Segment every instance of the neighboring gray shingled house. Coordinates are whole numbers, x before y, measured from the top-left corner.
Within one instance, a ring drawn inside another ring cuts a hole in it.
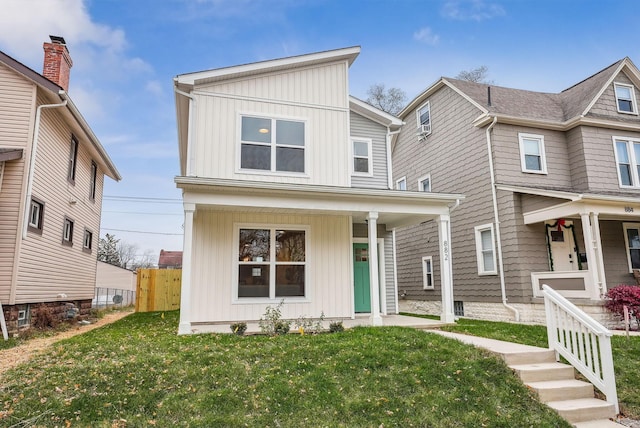
[[[640,86],[640,73],[629,58],[625,58],[558,94],[526,91],[446,78],[442,78],[414,99],[399,115],[406,124],[393,143],[393,175],[398,187],[413,191],[456,192],[467,197],[451,214],[454,297],[456,314],[477,318],[542,322],[544,318],[541,283],[548,284],[594,315],[603,314],[602,297],[608,289],[619,284],[636,284],[631,270],[640,268],[640,118],[636,95]],[[399,310],[440,313],[437,225],[428,222],[397,232]]]

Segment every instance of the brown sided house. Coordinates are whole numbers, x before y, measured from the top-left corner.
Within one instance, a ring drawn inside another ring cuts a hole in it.
[[[607,290],[619,284],[637,284],[632,271],[640,268],[640,120],[637,95],[640,87],[640,73],[629,58],[624,58],[560,93],[543,93],[442,78],[414,99],[399,115],[406,124],[393,143],[393,173],[398,187],[411,191],[463,193],[467,199],[451,213],[454,305],[457,315],[486,319],[543,322],[544,316],[541,286],[544,282],[568,297],[579,306],[606,321],[602,300]],[[398,284],[401,310],[440,313],[440,276],[436,224],[429,222],[397,232]]]
[[[107,153],[68,95],[69,72],[72,63],[64,38],[51,36],[51,43],[44,43],[45,59],[42,75],[0,51],[0,298],[9,330],[28,326],[42,305],[61,316],[89,310],[94,292],[104,176],[120,181],[120,175]]]

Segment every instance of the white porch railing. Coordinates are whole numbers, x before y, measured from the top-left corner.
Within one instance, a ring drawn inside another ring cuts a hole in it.
[[[606,401],[614,405],[617,414],[619,410],[612,353],[611,340],[612,333],[607,329],[546,284],[543,284],[549,346],[562,356],[606,396]]]

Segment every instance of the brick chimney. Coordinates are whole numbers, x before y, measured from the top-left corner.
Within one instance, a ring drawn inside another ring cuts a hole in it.
[[[70,70],[73,65],[66,43],[63,37],[55,36],[50,35],[51,42],[45,42],[43,45],[44,53],[43,76],[57,84],[66,91],[68,90],[69,82]]]

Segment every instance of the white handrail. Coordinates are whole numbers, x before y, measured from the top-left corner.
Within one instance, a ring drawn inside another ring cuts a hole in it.
[[[619,410],[611,344],[612,333],[605,327],[592,318],[546,284],[542,285],[545,302],[549,347],[555,350],[557,354],[561,355],[600,390],[606,397],[606,401],[614,405],[617,414]]]

